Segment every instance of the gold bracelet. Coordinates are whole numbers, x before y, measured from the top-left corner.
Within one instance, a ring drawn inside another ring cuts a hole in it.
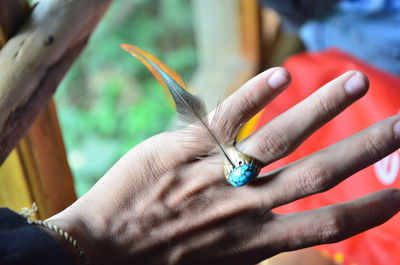
[[[39,220],[32,220],[31,217],[36,214],[37,208],[37,206],[35,202],[34,202],[31,209],[25,207],[21,209],[21,210],[19,214],[24,217],[27,218],[27,223],[32,224],[39,225],[48,229],[56,233],[65,239],[72,248],[78,253],[79,257],[83,263],[85,265],[90,265],[89,261],[83,250],[74,238],[66,231],[65,231],[57,226],[47,221]]]

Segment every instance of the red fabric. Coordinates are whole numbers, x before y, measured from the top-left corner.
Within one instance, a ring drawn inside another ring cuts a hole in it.
[[[256,127],[259,127],[305,98],[318,88],[346,71],[354,69],[364,72],[370,78],[370,89],[368,94],[318,131],[310,138],[294,153],[288,157],[276,162],[264,169],[264,173],[298,159],[347,137],[383,119],[398,113],[400,109],[400,78],[374,68],[338,50],[330,50],[322,53],[303,53],[290,58],[284,65],[292,75],[292,85],[264,110]],[[354,199],[375,191],[390,187],[400,188],[400,149],[388,157],[356,174],[334,188],[327,192],[305,198],[277,209],[278,212],[286,213],[313,209],[324,206]],[[318,247],[333,256],[339,261],[344,256],[343,264],[372,265],[400,265],[400,214],[388,222],[378,227],[339,243]]]

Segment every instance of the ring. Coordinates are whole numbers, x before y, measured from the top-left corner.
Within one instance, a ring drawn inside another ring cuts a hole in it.
[[[235,147],[231,147],[226,150],[227,155],[231,161],[226,161],[224,168],[224,172],[226,180],[233,186],[238,187],[243,186],[255,179],[258,175],[261,169],[259,162],[254,158],[238,151]]]

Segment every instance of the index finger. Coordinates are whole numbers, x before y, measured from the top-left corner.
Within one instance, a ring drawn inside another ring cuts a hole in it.
[[[288,86],[291,80],[291,76],[287,70],[281,67],[276,67],[265,71],[254,77],[247,82],[225,100],[223,102],[219,108],[213,111],[210,115],[213,119],[217,116],[216,121],[218,130],[222,130],[221,134],[225,137],[235,138],[238,132],[244,124],[262,109]]]

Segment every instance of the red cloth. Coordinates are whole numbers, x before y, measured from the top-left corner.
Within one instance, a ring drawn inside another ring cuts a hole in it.
[[[329,50],[321,53],[304,53],[291,57],[284,65],[292,75],[292,85],[275,100],[266,107],[257,123],[256,129],[305,98],[321,86],[344,72],[354,69],[364,72],[370,78],[370,88],[368,94],[318,131],[301,146],[298,150],[288,157],[276,162],[264,169],[264,173],[298,159],[347,137],[383,119],[398,113],[400,109],[400,78],[385,72],[381,71],[338,50]],[[384,159],[356,174],[329,191],[302,199],[288,205],[281,207],[276,211],[283,213],[302,211],[351,200],[375,191],[390,187],[400,188],[400,149]],[[318,247],[342,264],[351,265],[396,265],[400,264],[400,214],[388,222],[378,227],[339,243],[322,246]]]

